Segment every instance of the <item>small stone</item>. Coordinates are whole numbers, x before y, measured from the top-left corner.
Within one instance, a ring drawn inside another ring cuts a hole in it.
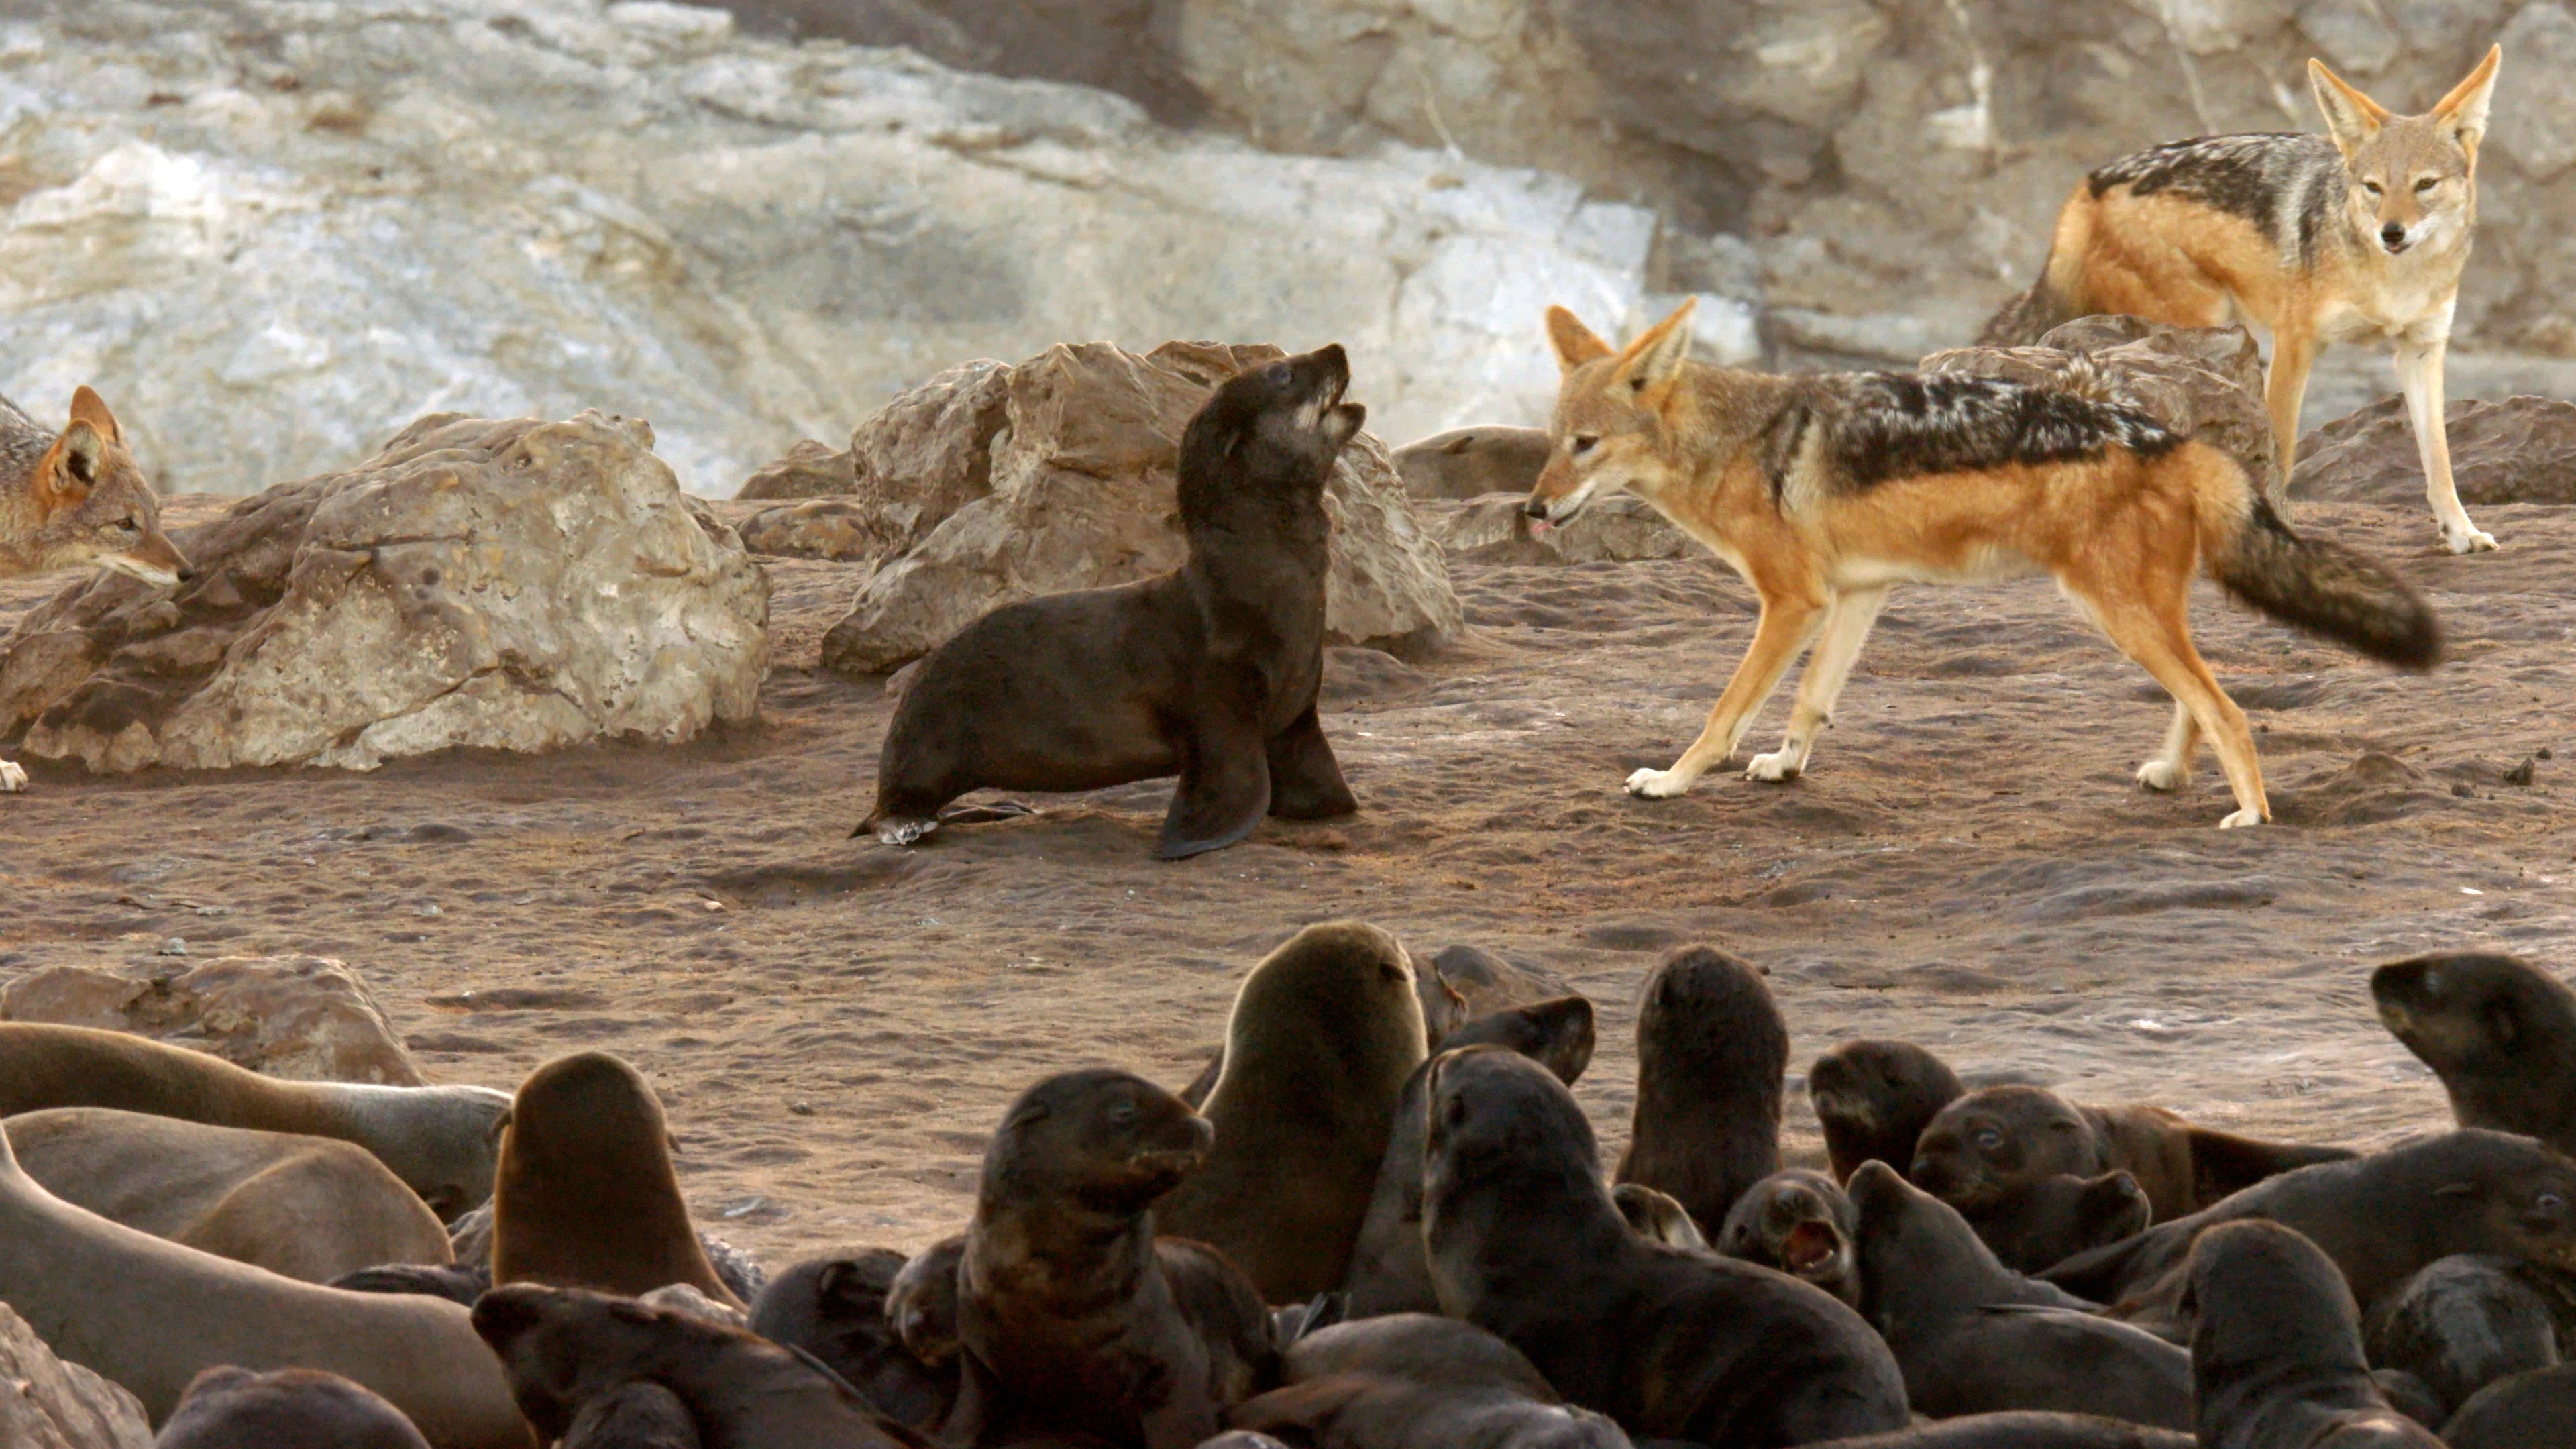
[[[812,1104],[806,1101],[797,1101],[790,1104],[788,1109],[792,1114],[802,1116],[810,1116],[814,1115],[815,1110]]]
[[[2516,786],[2528,786],[2533,782],[2536,771],[2535,760],[2531,757],[2526,757],[2523,761],[2504,772],[2501,777],[2503,783]]]
[[[2473,788],[2464,782],[2451,785],[2451,794],[2460,798],[2476,798]]]
[[[164,956],[182,957],[188,954],[187,942],[182,938],[172,937],[163,942],[156,954]]]

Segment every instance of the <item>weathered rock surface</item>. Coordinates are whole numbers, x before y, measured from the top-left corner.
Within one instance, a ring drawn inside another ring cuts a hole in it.
[[[35,1022],[130,1032],[203,1050],[261,1074],[288,1079],[417,1086],[425,1081],[376,997],[344,961],[322,957],[224,957],[181,971],[141,977],[82,967],[58,966],[30,973],[0,988],[0,1021]]]
[[[1541,563],[1577,563],[1687,557],[1694,546],[1689,538],[1643,500],[1623,493],[1593,500],[1569,522],[1540,528],[1522,510],[1527,494],[1511,492],[1458,502],[1425,504],[1425,513],[1445,549],[1486,559]]]
[[[1437,499],[1464,500],[1495,492],[1527,492],[1544,466],[1551,447],[1543,429],[1490,425],[1451,430],[1398,448],[1391,457],[1408,495],[1418,500]]]
[[[852,457],[847,450],[834,451],[826,444],[809,439],[799,441],[788,453],[755,471],[734,495],[741,499],[807,499],[847,494],[855,490],[856,480]]]
[[[1141,356],[1105,343],[1059,346],[1016,366],[993,365],[943,400],[907,396],[853,435],[862,463],[861,507],[874,507],[889,540],[889,554],[862,587],[852,611],[822,642],[823,665],[849,674],[883,674],[919,657],[995,606],[1048,593],[1128,582],[1178,567],[1186,552],[1176,513],[1178,441],[1189,419],[1224,378],[1283,354],[1276,347],[1170,343]],[[1463,618],[1435,541],[1415,516],[1383,447],[1364,433],[1345,450],[1326,486],[1325,505],[1334,525],[1326,630],[1338,642],[1423,642],[1457,631]],[[880,468],[871,438],[890,439],[885,451],[916,460],[918,469]],[[917,503],[899,492],[905,477],[923,479],[926,495]],[[999,406],[968,403],[989,395]],[[955,372],[931,385],[949,388]]]
[[[2263,400],[2264,370],[2258,345],[2244,328],[2174,328],[2122,315],[2079,318],[2045,334],[2036,346],[2017,348],[1964,348],[1935,353],[1922,359],[1922,371],[1970,374],[2062,387],[2139,411],[2227,452],[2244,467],[2259,489],[2279,506],[2283,499],[2274,435]]]
[[[722,494],[801,438],[834,439],[854,416],[965,357],[1024,357],[1065,339],[1248,336],[1346,344],[1382,429],[1404,438],[1487,417],[1532,421],[1555,387],[1538,317],[1555,300],[1616,326],[1639,294],[1657,223],[1649,209],[1588,197],[1579,181],[1402,147],[1336,158],[1271,154],[1221,132],[1169,131],[1128,99],[1078,86],[959,73],[909,53],[741,34],[720,9],[576,0],[17,0],[0,17],[0,288],[0,392],[43,400],[95,383],[134,433],[141,462],[165,490],[234,493],[342,467],[424,411],[563,417],[590,406],[656,420],[664,456],[694,492]],[[989,9],[967,32],[1024,42],[1048,25],[1116,72],[1138,21],[1055,1]],[[976,43],[942,49],[918,27],[883,37],[975,64]]]
[[[586,412],[565,422],[491,421],[440,414],[420,419],[357,469],[274,487],[184,538],[198,576],[169,591],[104,574],[29,612],[0,644],[0,736],[25,730],[24,751],[111,771],[293,764],[371,768],[386,759],[463,746],[540,752],[609,736],[675,743],[752,715],[768,662],[767,580],[731,530],[679,490],[645,423]]]
[[[2446,409],[2446,431],[2455,482],[2462,499],[2471,503],[2576,503],[2576,402],[2518,395],[2502,401],[2452,401]],[[2402,397],[2393,396],[2311,432],[2301,440],[2292,477],[2293,493],[2302,498],[2399,504],[2422,502],[2425,479]]]
[[[0,1303],[0,1444],[12,1449],[151,1449],[154,1436],[142,1405],[130,1392],[84,1367],[61,1361],[20,1316]]]

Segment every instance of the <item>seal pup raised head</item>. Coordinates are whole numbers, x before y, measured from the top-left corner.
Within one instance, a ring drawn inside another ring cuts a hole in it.
[[[957,1330],[965,1372],[957,1405],[940,1431],[947,1440],[970,1443],[1026,1430],[1083,1434],[1154,1449],[1188,1449],[1216,1433],[1222,1411],[1264,1386],[1276,1367],[1271,1315],[1248,1278],[1205,1244],[1157,1238],[1153,1208],[1207,1160],[1217,1130],[1172,1094],[1126,1072],[1093,1069],[1050,1076],[1020,1095],[990,1142],[957,1276]],[[1400,984],[1406,1004],[1412,1002],[1409,976]]]
[[[950,801],[976,788],[1082,791],[1173,774],[1180,776],[1154,853],[1172,860],[1227,846],[1247,836],[1266,814],[1299,820],[1349,813],[1358,808],[1318,722],[1330,526],[1322,495],[1336,456],[1362,426],[1365,409],[1344,399],[1350,372],[1342,348],[1332,346],[1251,366],[1221,384],[1188,424],[1179,445],[1178,509],[1189,555],[1178,570],[1133,584],[1055,594],[1001,606],[961,630],[923,660],[890,721],[879,760],[876,808],[855,832],[906,845],[937,828]]]
[[[1502,1048],[1477,1046],[1444,1053],[1433,1063],[1427,1087],[1423,1229],[1441,1310],[1491,1331],[1518,1349],[1569,1402],[1608,1415],[1630,1434],[1714,1443],[1804,1444],[1900,1428],[1908,1421],[1903,1378],[1886,1346],[1850,1308],[1806,1283],[1755,1265],[1646,1242],[1621,1217],[1601,1176],[1597,1145],[1585,1115],[1563,1084],[1536,1063]]]
[[[670,1136],[658,1098],[635,1069],[606,1053],[582,1051],[543,1065],[521,1085],[504,1131],[493,1205],[491,1265],[495,1284],[529,1282],[636,1296],[670,1283],[687,1283],[717,1302],[738,1309],[745,1306],[716,1273],[691,1224],[670,1157]]]
[[[1953,1069],[1926,1049],[1906,1041],[1863,1039],[1843,1042],[1818,1058],[1808,1073],[1808,1091],[1825,1137],[1830,1166],[1836,1181],[1846,1181],[1862,1161],[1882,1160],[1902,1171],[1913,1161],[1920,1133],[1945,1106],[1967,1091]]]
[[[1857,1241],[1866,1317],[1882,1334],[1903,1367],[1913,1407],[1935,1417],[2020,1410],[2090,1413],[2178,1430],[2191,1428],[2191,1363],[2185,1351],[2140,1329],[2093,1315],[2091,1305],[2007,1269],[1986,1249],[1957,1210],[1904,1181],[1891,1167],[1873,1160],[1856,1171],[1847,1187],[1858,1216]]]
[[[2448,1094],[2458,1125],[2529,1134],[2565,1152],[2576,1153],[2576,993],[2551,975],[2513,956],[2486,952],[2442,952],[2382,965],[2371,976],[2371,991],[2381,1019],[2394,1036],[2437,1074]]]
[[[1739,1197],[1720,1229],[1715,1246],[1719,1253],[1791,1274],[1858,1308],[1862,1298],[1860,1274],[1854,1244],[1858,1214],[1841,1186],[1825,1174],[1804,1169],[1789,1169],[1761,1180]]]
[[[1788,1054],[1788,1032],[1759,970],[1737,957],[1703,946],[1679,950],[1660,963],[1644,985],[1637,1023],[1637,1089],[1630,1142],[1614,1180],[1641,1183],[1672,1195],[1702,1224],[1723,1223],[1738,1196],[1780,1168],[1778,1141]]]
[[[430,1449],[427,1440],[402,1412],[377,1394],[341,1376],[317,1370],[292,1368],[264,1373],[228,1366],[208,1369],[193,1380],[156,1439],[155,1449],[420,1449]]]
[[[1244,979],[1229,1017],[1224,1068],[1205,1105],[1216,1136],[1210,1159],[1156,1211],[1161,1231],[1211,1244],[1242,1267],[1270,1303],[1296,1303],[1343,1285],[1381,1167],[1405,1082],[1426,1055],[1413,959],[1391,934],[1360,921],[1336,921],[1306,927],[1263,959]]]
[[[2190,1350],[2197,1396],[2197,1431],[2204,1449],[2267,1449],[2286,1444],[2308,1449],[2440,1449],[2441,1440],[2391,1407],[2365,1362],[2355,1302],[2331,1258],[2295,1231],[2273,1222],[2241,1221],[2214,1226],[2194,1241],[2188,1267],[2190,1309],[2197,1316]]]

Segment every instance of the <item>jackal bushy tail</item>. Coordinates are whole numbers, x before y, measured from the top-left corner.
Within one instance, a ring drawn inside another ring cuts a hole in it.
[[[2411,587],[2379,563],[2341,544],[2302,537],[2289,528],[2267,501],[2256,495],[2231,534],[2210,551],[2209,572],[2230,594],[2275,619],[2342,644],[2370,658],[2407,670],[2429,670],[2440,662],[2444,648],[2439,623],[2429,605]]]

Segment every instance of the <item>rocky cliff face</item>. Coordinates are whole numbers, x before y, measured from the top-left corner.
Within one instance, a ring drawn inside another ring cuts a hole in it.
[[[1541,404],[1554,385],[1536,320],[1551,299],[1615,320],[1634,309],[1657,224],[1649,209],[1589,199],[1577,181],[1401,147],[1358,159],[1272,154],[1217,132],[1174,132],[1107,90],[952,72],[911,53],[744,35],[725,11],[635,0],[15,0],[0,17],[0,387],[41,413],[87,381],[109,396],[164,489],[239,492],[352,463],[424,412],[564,416],[588,406],[653,420],[661,452],[693,491],[725,495],[801,436],[836,437],[895,393],[967,357],[1024,357],[1060,341],[1225,337],[1350,346],[1371,417],[1396,437]]]

